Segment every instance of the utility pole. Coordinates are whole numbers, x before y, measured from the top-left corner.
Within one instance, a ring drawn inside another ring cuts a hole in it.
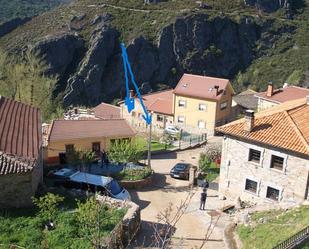
[[[148,153],[147,157],[148,161],[148,167],[151,168],[151,149],[152,133],[152,122],[147,126],[149,127],[149,131],[148,144]],[[150,115],[152,118],[152,114],[153,114],[151,111]]]

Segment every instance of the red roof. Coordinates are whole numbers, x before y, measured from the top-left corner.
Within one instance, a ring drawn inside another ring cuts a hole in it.
[[[289,86],[285,87],[275,90],[272,96],[271,97],[267,97],[266,94],[266,92],[262,92],[255,95],[256,96],[260,98],[266,99],[274,102],[281,103],[288,101],[304,98],[309,95],[309,89],[295,86]]]
[[[53,121],[52,126],[49,137],[49,141],[77,140],[87,138],[97,138],[104,137],[109,138],[116,137],[123,138],[128,137],[132,137],[135,135],[135,131],[131,127],[125,120],[121,119],[117,119],[103,120],[100,119],[96,120],[57,120]]]
[[[183,96],[200,98],[205,99],[220,100],[229,83],[229,79],[216,78],[212,77],[195,75],[189,74],[184,74],[177,85],[174,91],[175,94]],[[215,86],[218,86],[218,95],[216,92]]]
[[[0,171],[0,175],[20,173],[24,173],[33,169],[39,157],[42,144],[41,125],[41,118],[39,109],[16,101],[5,98],[0,96]]]
[[[97,117],[103,119],[119,119],[121,116],[121,112],[119,107],[110,104],[104,103],[103,102],[97,106],[93,108],[94,114]]]
[[[280,148],[285,149],[307,155],[309,155],[309,105],[304,98],[298,100],[290,101],[279,105],[256,114],[253,128],[251,132],[245,131],[244,127],[246,120],[242,119],[233,122],[217,128],[216,130],[225,134],[250,140],[259,142]]]
[[[166,90],[148,94],[142,96],[145,105],[148,110],[151,111],[168,115],[173,115],[173,89],[168,89],[170,90]]]
[[[4,152],[7,154],[12,154],[20,157],[31,158],[38,158],[40,150],[42,144],[41,127],[41,118],[39,109],[19,102],[2,97],[0,97],[0,151]]]

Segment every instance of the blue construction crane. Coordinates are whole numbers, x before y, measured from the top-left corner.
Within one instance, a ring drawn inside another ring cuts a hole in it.
[[[147,125],[150,125],[152,121],[151,115],[148,111],[145,106],[134,77],[131,66],[130,65],[127,53],[126,48],[124,43],[121,43],[122,56],[124,69],[126,87],[126,91],[125,104],[127,107],[129,114],[133,109],[134,111],[135,106],[134,97],[130,97],[129,81],[128,72],[129,72],[132,84],[133,84],[136,93],[144,112],[143,118],[146,122]]]

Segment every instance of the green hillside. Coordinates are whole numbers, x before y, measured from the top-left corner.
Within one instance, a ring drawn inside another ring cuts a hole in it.
[[[20,17],[24,17],[33,16],[41,13],[51,9],[63,3],[66,3],[70,1],[68,0],[0,0],[0,23],[14,18]]]

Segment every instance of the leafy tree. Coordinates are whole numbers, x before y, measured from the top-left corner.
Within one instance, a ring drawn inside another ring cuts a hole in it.
[[[82,236],[91,242],[94,248],[98,249],[103,247],[102,239],[103,235],[101,232],[103,229],[104,222],[103,221],[107,216],[107,208],[93,197],[90,197],[85,203],[78,201],[77,205],[78,205],[76,216],[77,220],[79,224],[81,236]]]
[[[49,119],[52,113],[55,112],[59,104],[53,99],[52,95],[54,87],[57,81],[56,77],[46,75],[45,72],[47,71],[48,67],[44,60],[39,57],[38,53],[26,52],[24,58],[21,60],[14,57],[10,57],[4,52],[0,50],[0,95],[6,96],[12,99],[38,107],[42,112],[44,120]]]
[[[46,195],[38,198],[33,198],[33,202],[39,209],[39,214],[41,218],[42,218],[44,222],[52,222],[54,219],[55,221],[56,214],[58,213],[58,209],[57,208],[60,203],[63,202],[64,198],[58,195],[56,195],[52,193],[47,193]]]
[[[170,134],[166,132],[164,132],[162,138],[160,139],[163,144],[165,145],[165,149],[167,149],[168,146],[172,145],[172,144],[174,140],[173,136]]]
[[[141,159],[142,155],[142,149],[139,144],[138,145],[135,141],[120,139],[119,139],[112,142],[108,152],[108,158],[113,162],[118,163],[137,162]]]
[[[93,151],[87,150],[73,150],[73,151],[67,154],[67,159],[68,163],[73,164],[71,165],[77,166],[80,170],[84,170],[90,166],[93,161],[95,157],[95,153]]]

